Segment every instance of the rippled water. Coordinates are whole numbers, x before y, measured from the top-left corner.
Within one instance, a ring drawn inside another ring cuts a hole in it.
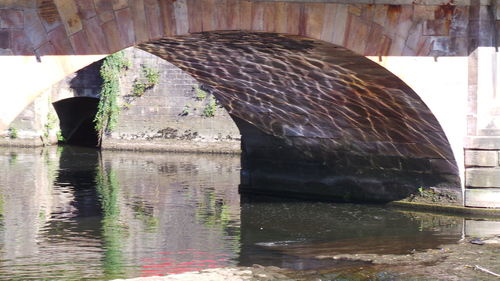
[[[241,197],[238,193],[240,162],[239,156],[154,153],[107,152],[71,147],[52,147],[44,149],[0,149],[0,280],[38,280],[43,279],[66,280],[106,280],[117,278],[160,275],[233,265],[272,265],[294,269],[312,269],[326,267],[345,266],[341,261],[319,260],[316,257],[340,253],[391,253],[398,254],[438,247],[442,244],[457,241],[462,237],[463,219],[402,212],[380,206],[287,201],[258,197]]]

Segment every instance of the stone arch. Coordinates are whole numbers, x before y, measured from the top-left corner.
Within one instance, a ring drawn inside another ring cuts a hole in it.
[[[142,49],[165,59],[187,72],[204,85],[205,89],[214,94],[238,124],[244,141],[243,149],[248,159],[246,167],[250,174],[259,174],[260,178],[250,177],[259,192],[268,192],[260,186],[269,183],[276,184],[283,180],[292,185],[296,184],[322,187],[298,191],[314,196],[337,196],[345,193],[347,189],[356,190],[349,199],[357,199],[381,201],[401,199],[413,193],[420,187],[433,187],[449,190],[458,202],[461,193],[459,171],[448,140],[441,126],[430,110],[415,92],[396,76],[377,64],[344,48],[325,42],[304,37],[262,32],[227,31],[194,33],[189,35],[165,38],[138,45]],[[257,167],[271,165],[274,173],[284,172],[275,182],[267,175]],[[290,174],[302,174],[299,178],[291,179]],[[313,165],[316,173],[304,167]],[[311,178],[305,174],[312,174],[318,178]],[[325,187],[335,191],[323,191]]]
[[[37,65],[34,71],[53,73],[50,81],[55,81],[93,61],[97,57],[89,57],[86,62],[73,62],[74,57],[86,58],[80,55],[99,55],[108,54],[132,46],[164,37],[173,38],[189,38],[190,34],[228,30],[244,30],[252,34],[256,32],[287,34],[291,36],[303,36],[306,45],[313,41],[317,50],[327,51],[328,47],[310,39],[321,40],[351,49],[360,55],[384,57],[391,56],[418,56],[463,55],[467,53],[466,45],[462,45],[465,27],[461,25],[463,18],[467,16],[468,7],[431,6],[421,10],[412,5],[371,5],[320,3],[274,2],[239,0],[191,0],[97,1],[26,1],[14,7],[3,7],[2,14],[9,16],[1,35],[10,38],[1,45],[7,55],[36,55],[42,66]],[[417,149],[406,146],[403,150],[431,154],[425,162],[425,172],[431,172],[430,159],[444,160],[443,170],[450,169],[453,176],[457,175],[448,146],[444,145],[440,149],[432,148],[428,151],[421,146]],[[319,147],[337,147],[338,142],[329,141],[325,144],[320,131],[316,127],[301,131],[289,125],[274,130],[272,124],[262,124],[262,128],[269,127],[274,134],[280,135],[313,132],[312,136],[321,140]],[[414,92],[407,86],[399,83],[389,86],[397,92],[413,92],[404,96],[397,104],[420,104]],[[356,69],[370,76],[370,71],[387,73],[367,61],[359,59],[360,65],[370,65],[366,70]],[[423,137],[426,143],[444,143],[446,139],[441,131],[431,139]],[[45,82],[37,81],[40,85],[32,84],[26,97],[27,101],[34,96],[33,88],[44,89]],[[438,16],[443,28],[434,26],[434,30],[423,31]],[[351,103],[355,114],[366,114],[366,110]],[[429,132],[435,132],[434,117],[428,117],[434,120],[420,129],[432,128]],[[352,130],[349,136],[367,137],[358,129]],[[396,132],[385,132],[384,136],[408,138]],[[391,119],[401,124],[401,114],[393,110],[395,117]],[[223,103],[229,101],[220,90],[219,98]],[[345,61],[343,67],[348,70],[352,65]],[[353,149],[357,142],[348,142]],[[357,149],[364,151],[368,150],[358,145]],[[309,79],[322,79],[317,76]],[[318,154],[313,150],[310,155]],[[376,122],[383,123],[383,118]],[[381,82],[368,80],[371,83]],[[386,81],[392,83],[397,80]],[[387,93],[386,89],[380,93]],[[295,144],[300,147],[300,142]]]

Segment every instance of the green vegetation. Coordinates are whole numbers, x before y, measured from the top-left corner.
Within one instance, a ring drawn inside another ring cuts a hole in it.
[[[101,95],[98,107],[98,111],[94,120],[95,124],[95,128],[98,133],[99,141],[98,140],[100,146],[104,133],[112,131],[116,125],[119,112],[118,100],[119,88],[119,76],[121,71],[128,68],[130,64],[126,59],[123,52],[118,52],[107,57],[106,57],[100,70],[100,74],[103,80],[103,83],[100,94]]]
[[[214,117],[217,109],[217,103],[213,95],[210,95],[207,103],[204,108],[203,112],[203,116],[206,117]]]
[[[207,92],[206,92],[203,90],[197,85],[196,85],[193,87],[195,91],[195,99],[198,101],[203,101],[207,96]]]
[[[133,87],[133,95],[137,97],[138,97],[142,96],[145,92],[145,91],[154,87],[159,81],[159,71],[155,69],[146,66],[142,66],[142,74],[139,80],[137,78],[134,82]],[[139,82],[141,81],[146,81],[144,82]]]
[[[66,141],[63,135],[62,136],[62,131],[60,130],[59,129],[56,133],[57,141],[60,142],[64,142]]]
[[[12,139],[14,139],[18,138],[18,132],[17,128],[13,127],[10,127],[8,130],[9,137]]]
[[[50,111],[47,115],[47,122],[44,127],[45,127],[44,137],[47,138],[49,137],[50,133],[50,131],[56,127],[58,119],[56,115],[51,112]]]
[[[180,115],[182,116],[186,116],[190,114],[190,112],[191,106],[189,105],[185,105]]]

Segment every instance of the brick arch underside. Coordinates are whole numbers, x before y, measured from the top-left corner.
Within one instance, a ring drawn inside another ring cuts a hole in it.
[[[252,159],[247,166],[251,170],[266,163],[271,164],[268,172],[276,174],[283,172],[283,178],[294,178],[307,185],[306,190],[311,193],[314,181],[319,190],[330,189],[345,193],[346,189],[351,191],[349,196],[360,193],[363,200],[393,200],[403,198],[415,192],[418,187],[435,187],[460,192],[460,181],[456,162],[448,141],[438,121],[416,93],[397,77],[377,64],[344,48],[325,42],[297,36],[258,32],[229,31],[197,33],[158,40],[138,45],[142,49],[165,59],[187,72],[200,82],[206,90],[214,94],[220,103],[237,122],[242,132],[244,143],[246,131],[250,135],[258,132],[256,137],[247,136],[246,153]],[[269,176],[261,176],[267,180],[251,179],[253,183],[272,181]],[[298,167],[305,163],[312,168],[313,173]],[[265,168],[259,169],[259,175],[266,174]],[[259,139],[270,144],[264,145],[259,144]]]

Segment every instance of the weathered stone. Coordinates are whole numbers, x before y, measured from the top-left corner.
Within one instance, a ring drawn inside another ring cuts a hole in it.
[[[486,188],[491,187],[500,187],[500,168],[467,168],[466,171],[466,181],[465,185],[468,187]]]
[[[23,30],[12,30],[11,32],[12,40],[12,44],[11,48],[13,52],[14,55],[32,55],[34,51],[34,48],[31,42]]]
[[[473,166],[484,167],[493,167],[498,166],[498,152],[496,151],[490,151],[470,150],[465,150],[465,165],[469,167]]]
[[[402,169],[407,171],[424,172],[429,172],[431,168],[430,161],[427,159],[409,158],[405,158],[407,159],[401,159],[401,161]]]
[[[345,46],[359,54],[363,54],[365,50],[367,44],[367,40],[369,35],[369,26],[357,16],[350,15],[348,19],[347,27],[347,34],[346,39]]]
[[[82,17],[82,19],[89,19],[96,16],[96,12],[93,0],[78,0],[77,3],[79,10],[80,13]]]
[[[129,5],[127,0],[112,0],[112,2],[113,6],[112,4],[114,10],[117,10],[122,9],[128,7],[128,5]]]
[[[401,165],[400,160],[398,157],[389,157],[379,156],[375,156],[373,157],[372,158],[373,166],[377,168],[390,169],[395,169],[397,170],[401,169]]]
[[[59,26],[61,27],[57,28],[50,32],[48,34],[49,39],[55,49],[57,54],[62,55],[69,54],[73,53],[73,49],[63,26]]]
[[[43,44],[37,49],[35,51],[36,54],[41,57],[42,56],[52,56],[57,54],[57,53],[53,45],[49,42],[46,42]]]
[[[106,40],[107,40],[107,44],[109,48],[109,52],[112,53],[120,50],[123,49],[124,44],[121,39],[120,32],[116,23],[116,21],[112,20],[114,21],[109,21],[105,23],[102,25]]]
[[[109,52],[105,35],[102,27],[99,23],[98,17],[94,17],[90,19],[85,21],[84,22],[84,28],[87,35],[92,52],[98,54],[105,54]]]
[[[125,46],[129,46],[134,45],[135,41],[135,32],[133,23],[132,18],[133,18],[129,7],[115,12],[117,25],[120,32],[121,37]]]
[[[6,30],[0,30],[0,49],[10,49],[10,32]]]
[[[83,55],[89,55],[93,53],[91,47],[89,43],[89,40],[84,30],[81,31],[74,34],[70,37],[70,41],[76,54]]]
[[[71,35],[82,30],[83,26],[82,24],[78,7],[74,0],[54,0],[55,5],[56,5],[68,35]]]
[[[424,24],[423,35],[428,36],[445,36],[449,35],[450,21],[448,20],[437,19],[435,20],[428,20],[424,22]]]
[[[442,159],[432,159],[430,160],[431,170],[436,173],[451,174],[457,175],[458,173],[458,169],[457,165],[455,161],[446,160]]]
[[[133,31],[135,31],[135,42],[137,43],[144,42],[149,40],[149,34],[144,4],[144,0],[137,0],[130,2],[130,9],[131,19],[133,23]],[[118,12],[117,15],[118,17]]]
[[[487,188],[485,189],[465,189],[465,206],[469,207],[492,208],[500,208],[500,188]]]
[[[186,0],[178,0],[173,3],[174,9],[176,32],[177,35],[181,35],[189,33],[188,15],[188,10]]]
[[[472,149],[493,149],[500,150],[500,137],[498,136],[471,136],[466,138],[465,148]]]
[[[46,32],[44,27],[37,14],[35,10],[25,10],[24,13],[25,28],[24,29],[26,34],[32,43],[35,48],[37,48],[41,45],[48,40]]]
[[[0,28],[23,28],[24,26],[24,16],[23,11],[17,10],[5,9],[7,10],[0,10]]]
[[[149,37],[152,39],[158,38],[162,37],[163,33],[161,18],[160,8],[158,4],[158,1],[154,0],[145,0],[145,6],[146,18],[148,25]]]

